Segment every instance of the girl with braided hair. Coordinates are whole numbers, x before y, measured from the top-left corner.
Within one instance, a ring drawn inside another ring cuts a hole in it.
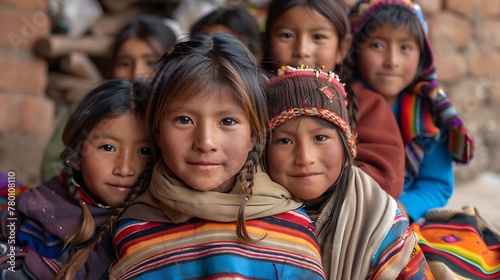
[[[62,137],[65,148],[60,157],[65,166],[60,175],[35,188],[31,188],[16,198],[16,205],[13,217],[8,212],[3,216],[1,232],[2,238],[9,246],[16,245],[23,250],[15,252],[15,271],[8,255],[2,257],[2,279],[54,279],[59,270],[76,251],[92,242],[96,232],[107,220],[113,208],[123,202],[151,159],[152,146],[143,124],[144,103],[147,84],[143,82],[132,82],[124,80],[111,80],[103,83],[88,93],[79,103],[75,110],[69,118]],[[107,236],[108,242],[104,242],[94,248],[89,266],[88,275],[90,279],[98,279],[104,275],[113,255],[111,236]],[[15,218],[15,240],[11,239],[13,228],[6,226]]]
[[[319,249],[310,219],[301,207],[302,203],[281,186],[271,181],[267,174],[261,171],[260,161],[266,134],[267,112],[264,91],[266,79],[253,56],[243,43],[228,33],[196,34],[187,41],[176,44],[171,52],[161,58],[152,85],[152,92],[148,99],[146,125],[161,150],[161,157],[155,162],[146,191],[110,217],[114,230],[113,243],[118,260],[109,270],[109,279],[163,279],[166,275],[170,279],[214,279],[227,278],[250,279],[324,279]]]

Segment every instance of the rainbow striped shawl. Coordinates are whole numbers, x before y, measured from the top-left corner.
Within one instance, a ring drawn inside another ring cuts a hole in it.
[[[399,102],[399,118],[398,122],[401,130],[406,149],[406,161],[407,170],[413,174],[417,174],[420,163],[426,150],[414,140],[419,137],[428,137],[439,138],[441,132],[445,133],[448,141],[448,149],[455,162],[460,163],[467,163],[472,159],[474,148],[474,143],[471,135],[465,127],[456,110],[442,89],[438,87],[435,78],[430,81],[423,81],[417,82],[413,88],[413,92],[406,92],[401,94]]]

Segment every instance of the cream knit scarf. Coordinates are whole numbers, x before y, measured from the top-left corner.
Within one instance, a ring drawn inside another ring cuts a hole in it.
[[[230,193],[224,193],[208,191],[202,192],[193,189],[175,177],[162,160],[155,166],[149,187],[134,203],[122,217],[148,221],[181,223],[195,217],[213,221],[224,222],[236,221],[239,209],[244,200],[240,185],[235,186]],[[285,188],[271,180],[259,167],[253,178],[253,195],[248,201],[245,207],[245,219],[253,219],[266,217],[296,209],[302,206],[302,202],[291,195]],[[149,207],[156,208],[158,212]],[[144,210],[151,211],[146,214]]]

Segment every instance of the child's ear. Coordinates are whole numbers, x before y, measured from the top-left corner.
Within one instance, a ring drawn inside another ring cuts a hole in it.
[[[81,164],[79,160],[77,160],[75,161],[70,164],[73,169],[77,171],[81,171]]]
[[[335,63],[337,64],[341,64],[347,56],[352,43],[352,35],[348,34],[348,36],[347,34],[342,42],[340,42],[339,49],[339,50],[336,55],[336,59]]]
[[[249,140],[248,146],[249,144],[248,151],[249,153],[254,147],[256,143],[257,139],[255,136],[253,137]]]

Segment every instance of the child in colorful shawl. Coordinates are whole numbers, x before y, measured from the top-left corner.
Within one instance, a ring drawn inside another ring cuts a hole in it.
[[[354,73],[358,81],[354,86],[360,91],[365,91],[383,96],[392,108],[400,129],[406,152],[406,174],[403,192],[398,199],[400,207],[412,221],[418,220],[430,209],[445,206],[454,190],[454,180],[452,166],[453,162],[468,163],[472,158],[474,148],[472,137],[466,129],[452,104],[443,91],[437,84],[432,47],[427,36],[427,27],[419,5],[410,0],[360,0],[353,5],[349,15],[352,27],[353,43],[350,53]]]
[[[356,154],[355,137],[351,132],[346,104],[346,92],[338,76],[333,72],[327,73],[317,69],[285,66],[279,71],[278,76],[271,79],[266,91],[270,119],[268,127],[270,133],[266,153],[268,171],[271,179],[284,186],[294,195],[304,200],[306,210],[315,223],[315,228],[321,250],[324,269],[327,279],[434,279],[418,245],[416,236],[409,224],[408,219],[401,214],[394,199],[382,189],[376,181],[354,164]]]

